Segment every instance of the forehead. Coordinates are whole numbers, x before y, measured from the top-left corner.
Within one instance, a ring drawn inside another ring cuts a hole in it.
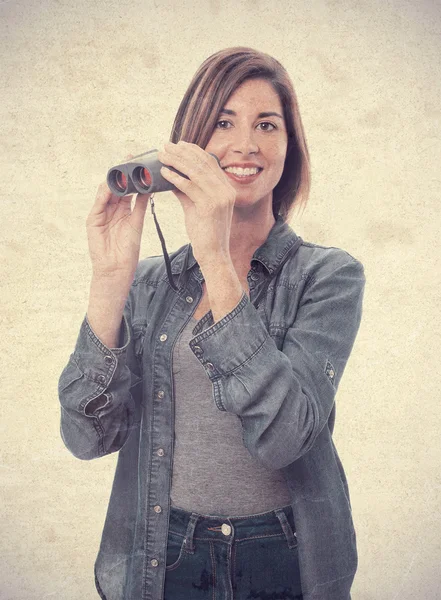
[[[225,104],[225,107],[233,108],[233,105],[242,104],[259,105],[259,109],[264,105],[267,110],[277,108],[281,109],[281,104],[279,96],[272,86],[267,80],[259,79],[252,79],[244,82],[233,92]]]

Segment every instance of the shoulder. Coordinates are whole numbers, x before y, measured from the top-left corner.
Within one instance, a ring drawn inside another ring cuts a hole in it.
[[[346,250],[338,247],[330,246],[326,246],[303,240],[297,252],[297,258],[303,268],[311,274],[318,273],[322,276],[327,273],[331,273],[340,268],[346,268],[355,273],[359,272],[364,275],[364,266],[360,259],[357,258]]]
[[[338,247],[316,244],[302,239],[302,242],[293,256],[287,261],[282,270],[282,276],[292,286],[297,286],[302,282],[301,288],[304,292],[307,289],[320,290],[329,289],[329,293],[334,293],[335,289],[342,286],[360,289],[364,288],[366,280],[363,262],[346,250]]]

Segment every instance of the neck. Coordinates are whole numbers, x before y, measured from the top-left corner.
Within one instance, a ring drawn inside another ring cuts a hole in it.
[[[256,249],[260,247],[266,240],[275,222],[271,207],[271,209],[269,213],[259,215],[251,219],[249,215],[245,218],[235,211],[232,220],[230,236],[230,255],[233,263],[241,263],[245,262],[249,263]]]

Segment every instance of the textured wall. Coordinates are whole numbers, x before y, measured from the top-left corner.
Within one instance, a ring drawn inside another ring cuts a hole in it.
[[[367,279],[363,322],[338,394],[335,440],[349,480],[359,551],[359,568],[353,588],[354,600],[440,599],[440,371],[439,364],[440,236],[441,2],[422,0],[306,0],[266,2],[99,0],[0,0],[0,112],[2,183],[0,189],[1,275],[1,411],[2,443],[0,464],[2,513],[0,544],[0,600],[75,599],[96,598],[92,566],[98,549],[117,455],[85,463],[70,455],[59,436],[58,378],[72,351],[87,306],[91,269],[84,223],[108,168],[125,156],[163,145],[168,139],[174,114],[193,73],[205,58],[221,48],[245,44],[275,55],[289,70],[297,92],[312,160],[312,190],[307,210],[290,224],[305,240],[345,249],[364,263]],[[156,197],[156,211],[170,252],[188,242],[181,207],[171,192]],[[162,253],[151,212],[148,206],[140,257]]]

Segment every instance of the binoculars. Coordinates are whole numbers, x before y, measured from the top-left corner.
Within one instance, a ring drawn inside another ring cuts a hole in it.
[[[122,196],[139,193],[143,194],[157,192],[176,190],[178,188],[161,176],[160,170],[163,165],[157,157],[158,149],[152,149],[131,159],[124,163],[115,166],[109,169],[107,176],[107,183],[112,193],[118,196]],[[176,169],[168,165],[164,165],[169,169],[187,179],[188,177]],[[217,159],[220,166],[220,161],[216,155],[209,153]]]

